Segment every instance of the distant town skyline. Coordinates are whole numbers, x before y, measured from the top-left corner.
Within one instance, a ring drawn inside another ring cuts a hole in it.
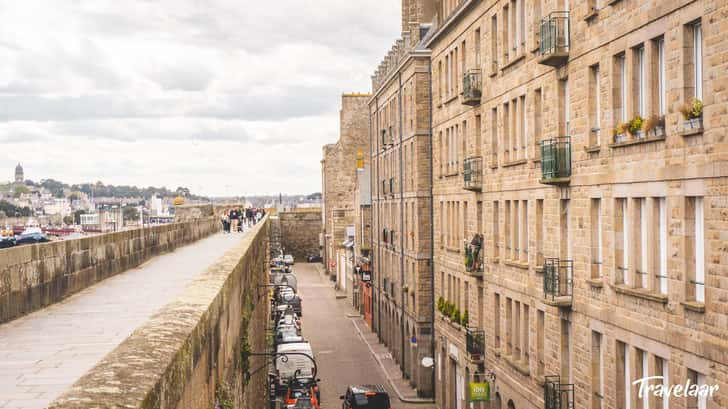
[[[315,8],[290,0],[241,6],[237,2],[217,0],[201,5],[190,0],[147,2],[78,1],[74,3],[31,0],[24,2],[2,2],[0,16],[5,23],[0,27],[0,63],[4,70],[0,84],[0,144],[0,169],[11,169],[20,161],[30,179],[54,178],[68,183],[101,182],[117,185],[188,187],[201,195],[212,196],[320,192],[320,146],[338,139],[338,103],[341,92],[370,91],[370,73],[398,31],[399,3],[386,0],[363,2],[317,1]],[[297,20],[292,21],[288,10],[297,9]]]

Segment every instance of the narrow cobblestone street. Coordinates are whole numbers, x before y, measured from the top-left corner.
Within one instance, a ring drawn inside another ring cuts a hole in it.
[[[294,271],[299,281],[299,291],[303,300],[303,335],[311,343],[318,364],[322,398],[322,409],[334,409],[342,407],[339,398],[350,384],[381,384],[388,390],[391,398],[392,409],[434,409],[434,404],[401,403],[367,345],[357,331],[352,321],[358,317],[350,304],[351,299],[336,299],[335,291],[329,282],[319,274],[314,264],[298,263],[294,265]]]

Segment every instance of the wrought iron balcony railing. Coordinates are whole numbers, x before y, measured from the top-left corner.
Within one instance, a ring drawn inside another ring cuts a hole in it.
[[[560,381],[560,376],[546,376],[544,386],[544,409],[575,409],[574,398],[574,384],[562,384]]]
[[[465,105],[478,105],[481,103],[482,89],[482,75],[480,69],[469,69],[463,76],[463,98],[462,103]]]
[[[481,330],[466,328],[466,349],[469,356],[472,361],[481,361],[484,359],[485,349],[485,334],[483,330]]]
[[[551,13],[541,21],[540,28],[539,48],[541,57],[539,63],[550,66],[559,67],[563,65],[568,61],[570,45],[570,23],[568,11],[558,11]]]
[[[541,141],[541,156],[542,178],[540,182],[544,184],[569,184],[571,175],[571,145],[569,136],[565,136]]]
[[[543,284],[544,296],[547,302],[561,306],[570,306],[573,299],[573,260],[561,260],[557,258],[546,258],[544,262],[544,273]]]
[[[483,179],[483,172],[482,157],[471,157],[463,161],[463,175],[464,189],[468,190],[479,191],[482,189]]]

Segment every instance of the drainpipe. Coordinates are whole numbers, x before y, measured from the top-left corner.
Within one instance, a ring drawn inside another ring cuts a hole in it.
[[[403,198],[404,186],[403,167],[403,140],[402,91],[402,76],[401,71],[398,74],[398,106],[399,128],[399,136],[400,140],[399,149],[399,159],[400,203],[400,248],[400,286],[404,285],[404,244],[405,240],[404,225]],[[401,317],[400,321],[401,341],[401,355],[402,369],[406,368],[405,331],[405,318],[406,314],[405,307],[405,293],[400,289],[400,303]]]

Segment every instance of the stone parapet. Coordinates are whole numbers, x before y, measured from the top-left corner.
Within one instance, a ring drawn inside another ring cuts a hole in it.
[[[220,230],[220,224],[214,217],[187,222],[170,224],[98,235],[71,240],[16,247],[0,250],[0,324],[60,301],[73,294],[109,277],[137,266],[155,255],[173,250],[179,246],[190,243]]]
[[[263,357],[244,357],[242,347],[246,342],[252,352],[264,351],[266,339],[265,327],[267,314],[264,291],[260,292],[262,299],[258,299],[257,285],[266,284],[266,268],[268,257],[269,223],[267,216],[234,247],[187,286],[183,293],[137,330],[118,347],[48,407],[54,409],[102,407],[133,408],[197,408],[228,407],[258,409],[266,406],[266,372],[253,370],[265,362]],[[243,373],[246,366],[253,373],[249,380],[244,380]]]

